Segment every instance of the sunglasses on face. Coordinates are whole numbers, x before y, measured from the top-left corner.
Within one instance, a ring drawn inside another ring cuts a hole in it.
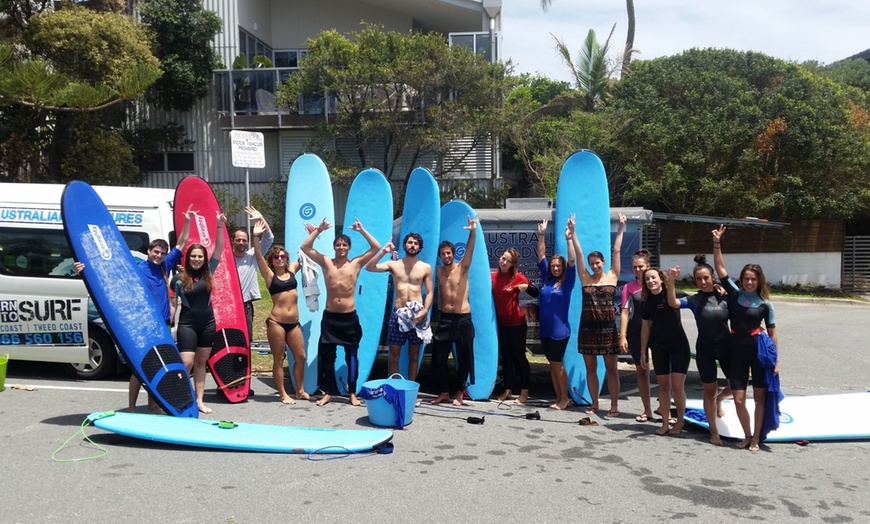
[[[285,254],[275,254],[277,255],[273,255],[272,258],[278,260],[285,260],[289,257]]]

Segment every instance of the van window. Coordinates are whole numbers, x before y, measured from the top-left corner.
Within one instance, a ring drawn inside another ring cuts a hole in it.
[[[4,228],[0,228],[0,272],[7,275],[16,276],[49,277],[65,277],[73,274],[72,267],[73,256],[63,231],[55,229]],[[143,232],[121,231],[121,233],[131,251],[140,253],[145,257],[149,243],[148,233]]]

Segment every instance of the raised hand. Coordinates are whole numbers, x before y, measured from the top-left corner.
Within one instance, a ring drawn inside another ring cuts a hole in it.
[[[676,266],[669,269],[668,272],[669,281],[672,283],[676,281],[679,277],[680,273],[680,266]]]
[[[350,227],[351,230],[359,232],[363,231],[363,227],[361,223],[358,218],[354,218],[354,222],[353,223]]]
[[[197,212],[192,209],[193,205],[191,204],[189,207],[183,214],[186,220],[191,221],[196,216]]]
[[[267,229],[266,221],[261,218],[256,221],[253,225],[252,232],[254,236],[262,236]],[[314,227],[311,226],[313,231]]]
[[[325,217],[317,228],[318,229],[322,232],[332,227],[331,223],[330,225],[327,221]]]
[[[260,220],[264,218],[261,212],[257,210],[252,206],[246,206],[244,209],[248,216],[251,221],[256,221]]]
[[[619,225],[620,227],[624,227],[627,222],[627,217],[623,214],[620,212],[618,212]]]
[[[227,218],[225,214],[218,211],[216,214],[218,227],[222,226],[226,226],[225,225],[227,221]]]
[[[538,223],[537,228],[538,234],[541,235],[545,234],[546,229],[549,221],[547,219],[543,219],[542,221]]]
[[[473,219],[472,217],[468,216],[468,225],[463,228],[467,230],[471,230],[476,229],[476,228],[479,222],[479,220],[477,216],[476,215]]]
[[[572,236],[575,232],[576,228],[576,215],[573,213],[571,213],[567,222],[567,227],[572,234]]]
[[[711,232],[713,237],[714,242],[719,242],[724,234],[727,228],[723,225],[720,225],[718,229],[715,229]]]

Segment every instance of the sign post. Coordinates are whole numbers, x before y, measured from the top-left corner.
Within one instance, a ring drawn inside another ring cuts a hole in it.
[[[230,135],[231,143],[232,163],[234,167],[245,167],[245,182],[246,206],[250,206],[249,172],[249,168],[265,168],[265,157],[264,138],[263,133],[231,130]],[[250,239],[250,224],[248,219],[248,235]]]

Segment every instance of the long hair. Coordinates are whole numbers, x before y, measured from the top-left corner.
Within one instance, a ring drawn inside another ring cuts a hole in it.
[[[196,273],[201,273],[200,278],[205,284],[209,292],[212,290],[212,278],[210,269],[208,252],[202,244],[195,243],[189,246],[185,255],[184,270],[181,276],[182,290],[187,291],[192,290],[194,283],[194,276],[197,276]],[[201,250],[204,257],[204,262],[202,268],[196,272],[192,269],[189,258],[192,252],[197,249]]]
[[[274,274],[275,270],[272,261],[273,254],[274,255],[283,253],[287,254],[287,253],[283,246],[275,244],[274,243],[266,253],[264,258],[265,258],[268,266]],[[287,263],[285,266],[289,265],[289,253],[288,256]]]
[[[556,282],[554,283],[554,287],[560,287],[565,277],[566,272],[568,271],[568,267],[566,259],[562,255],[554,254],[549,258],[548,265],[548,271],[550,277],[556,278]],[[561,276],[557,278],[553,275],[552,266],[554,261],[560,261],[563,269]]]
[[[512,283],[516,275],[518,270],[517,265],[518,267],[519,254],[517,249],[513,247],[505,249],[505,253],[510,254],[513,260],[513,263],[511,267],[508,271],[510,278],[510,282]]]
[[[641,277],[642,291],[641,299],[645,302],[651,293],[648,287],[646,282],[645,275],[650,271],[656,271],[659,275],[659,277],[662,282],[662,293],[667,292],[668,286],[668,280],[666,275],[661,268],[657,267],[651,267],[644,271]]]
[[[650,265],[651,253],[645,249],[641,249],[634,252],[632,256],[632,262],[640,260],[644,260],[648,266]]]
[[[769,300],[770,296],[770,291],[762,267],[757,264],[750,263],[745,265],[740,274],[740,285],[742,286],[743,277],[747,271],[753,271],[756,275],[758,279],[758,295],[764,300]]]

